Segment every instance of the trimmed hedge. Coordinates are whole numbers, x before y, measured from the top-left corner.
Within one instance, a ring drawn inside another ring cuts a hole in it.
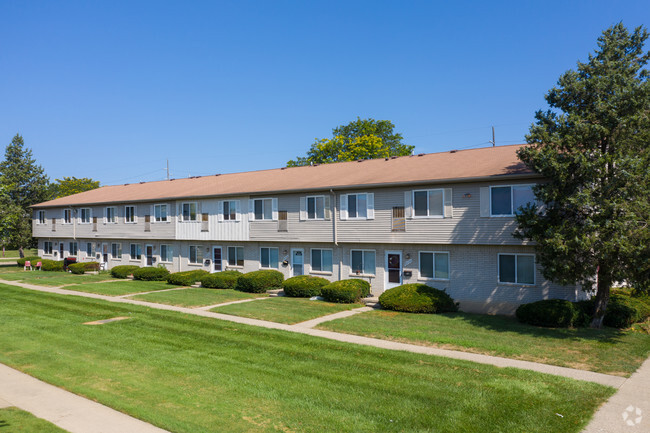
[[[193,270],[191,271],[187,271],[172,273],[167,277],[167,283],[180,286],[190,286],[201,280],[205,276],[209,274],[209,272],[202,270]]]
[[[520,322],[532,325],[546,327],[570,327],[582,325],[585,320],[585,316],[590,308],[586,302],[578,305],[570,301],[558,299],[551,299],[549,300],[543,300],[521,305],[516,309],[516,317]]]
[[[235,289],[237,284],[238,279],[243,275],[241,272],[234,270],[230,270],[226,271],[218,272],[211,274],[207,274],[200,279],[202,287],[206,288],[223,289]]]
[[[325,278],[307,275],[302,275],[290,278],[284,281],[282,285],[285,295],[291,297],[307,297],[320,296],[322,287],[331,283]]]
[[[86,272],[99,271],[100,264],[97,262],[83,262],[79,263],[75,263],[68,265],[68,269],[74,274],[83,274]]]
[[[133,276],[135,280],[150,281],[166,281],[170,273],[166,268],[158,267],[144,267],[133,271]]]
[[[338,303],[355,303],[360,301],[362,297],[368,296],[370,292],[370,285],[367,281],[359,279],[349,279],[347,280],[341,280],[330,283],[321,289],[321,295],[326,301]]]
[[[42,261],[41,257],[35,256],[28,256],[30,257],[19,258],[17,261],[18,266],[23,267],[25,266],[25,261],[30,261],[33,268],[35,266],[38,261]]]
[[[54,271],[63,272],[63,261],[58,261],[46,259],[42,259],[44,260],[41,260],[42,265],[41,270],[44,271]]]
[[[258,270],[241,275],[237,280],[236,289],[244,292],[255,293],[263,293],[271,289],[281,288],[284,277],[281,272],[274,270]]]
[[[110,270],[111,274],[114,278],[118,278],[125,279],[135,271],[141,267],[134,265],[120,265],[114,267]]]
[[[618,294],[612,294],[603,321],[603,325],[618,328],[626,328],[635,323],[645,321],[650,315],[650,305],[641,297],[626,296]]]
[[[458,305],[446,292],[421,283],[404,284],[385,291],[378,299],[383,309],[405,312],[416,313],[433,313],[454,312],[458,311]]]

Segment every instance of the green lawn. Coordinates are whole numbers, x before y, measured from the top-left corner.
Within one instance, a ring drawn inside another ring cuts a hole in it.
[[[163,281],[140,281],[124,279],[126,280],[101,282],[88,282],[76,285],[66,286],[65,289],[114,296],[126,295],[127,294],[170,289],[174,288],[176,286],[170,285]]]
[[[0,258],[9,258],[18,259],[19,257],[19,251],[17,250],[5,250],[4,255],[3,257],[2,253],[2,249],[0,247]],[[28,249],[24,249],[24,256],[27,257],[34,257],[38,255],[38,250],[35,248],[32,248]]]
[[[637,329],[625,331],[609,328],[597,330],[587,328],[571,329],[559,329],[541,328],[519,323],[515,318],[463,313],[437,314],[411,314],[377,310],[321,324],[318,328],[335,331],[416,344],[500,356],[593,371],[622,376],[630,376],[650,354],[650,335]]]
[[[265,294],[256,294],[246,293],[230,289],[224,289],[191,288],[183,290],[132,296],[132,299],[185,307],[196,307],[214,305],[221,303],[246,299],[251,299],[268,296]]]
[[[66,431],[45,420],[36,417],[29,413],[13,407],[0,409],[0,432],[13,433],[65,433]]]
[[[364,306],[359,304],[340,304],[321,301],[312,301],[302,298],[277,297],[263,301],[229,305],[212,309],[213,312],[221,313],[287,324],[293,324],[342,311]]]
[[[58,286],[74,284],[81,284],[91,282],[96,282],[114,279],[109,272],[103,272],[97,275],[91,274],[78,275],[65,272],[26,271],[16,266],[11,267],[2,267],[2,271],[0,271],[0,280],[18,281],[31,284],[49,286]]]
[[[260,328],[207,318],[86,298],[41,293],[3,285],[0,306],[0,362],[173,432],[339,432],[580,432],[597,408],[614,392],[614,388],[512,368],[504,369],[469,362],[348,344],[283,331]],[[83,322],[126,315],[132,319],[96,326],[86,326]]]

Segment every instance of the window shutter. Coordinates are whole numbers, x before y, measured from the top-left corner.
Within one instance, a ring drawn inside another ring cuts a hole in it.
[[[452,195],[452,188],[445,188],[444,191],[444,217],[447,218],[452,218],[453,216]]]
[[[224,202],[222,201],[218,201],[217,210],[217,220],[218,222],[222,222],[223,220]]]
[[[480,217],[490,217],[490,187],[480,187]]]
[[[137,213],[137,206],[134,205],[133,208],[134,217],[134,221],[136,224],[138,220]]]
[[[368,193],[367,196],[367,219],[374,219],[374,193]]]
[[[107,224],[107,209],[105,206],[104,211],[103,224]]]
[[[326,195],[325,197],[324,195],[324,214],[325,220],[331,220],[331,199],[330,195]]]
[[[250,199],[252,200],[249,200],[249,219],[250,221],[254,221],[255,219],[254,204],[254,200]]]
[[[300,205],[299,220],[302,221],[306,220],[307,219],[306,210],[306,197],[300,197]]]
[[[278,219],[278,199],[276,198],[272,198],[272,220],[277,221]]]
[[[405,217],[409,219],[413,218],[412,201],[412,191],[409,190],[404,192],[404,199]]]
[[[178,219],[179,221],[183,221],[182,210],[182,204],[179,204],[178,207],[178,214],[177,212]]]
[[[235,221],[241,221],[241,209],[240,200],[236,200],[235,202],[234,200],[235,206]]]
[[[348,218],[348,195],[343,193],[340,197],[340,220],[347,220]]]

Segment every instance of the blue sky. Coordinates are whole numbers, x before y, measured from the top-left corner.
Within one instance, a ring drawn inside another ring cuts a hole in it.
[[[18,132],[52,180],[66,176],[91,177],[106,185],[164,179],[167,158],[172,178],[283,167],[288,160],[305,153],[315,138],[330,138],[332,128],[360,117],[391,120],[408,144],[415,145],[417,153],[486,146],[491,138],[491,126],[495,125],[497,145],[523,142],[536,110],[545,107],[543,96],[563,73],[596,49],[596,39],[604,29],[621,20],[629,28],[650,23],[650,7],[646,1],[499,1],[485,2],[353,1],[59,1],[0,0],[0,143],[4,148]]]

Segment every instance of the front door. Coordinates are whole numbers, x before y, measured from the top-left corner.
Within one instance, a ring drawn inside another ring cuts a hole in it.
[[[64,244],[65,243],[61,242],[59,244],[59,253],[60,259],[63,259],[64,257]]]
[[[104,243],[102,245],[102,252],[101,259],[101,263],[105,264],[108,262],[108,258],[109,250],[108,244]]]
[[[153,246],[151,245],[147,245],[145,246],[146,266],[153,266]]]
[[[212,270],[213,272],[217,272],[222,271],[222,251],[221,247],[213,247],[213,266]]]
[[[304,253],[302,249],[292,249],[292,276],[296,276],[303,275],[304,271]]]
[[[402,284],[402,267],[401,252],[391,251],[386,251],[386,273],[385,290],[398,286]]]

